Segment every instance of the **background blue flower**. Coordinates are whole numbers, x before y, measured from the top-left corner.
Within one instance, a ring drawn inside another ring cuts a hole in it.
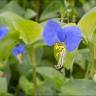
[[[44,29],[43,36],[43,38],[46,44],[50,46],[54,45],[56,43],[60,43],[61,42],[62,44],[62,41],[65,45],[68,51],[70,52],[77,48],[79,45],[82,39],[82,35],[80,29],[78,27],[74,26],[69,26],[64,28],[60,28],[62,27],[57,23],[53,21],[49,20],[46,25]]]
[[[5,26],[0,26],[0,40],[2,40],[8,33],[8,28]]]
[[[24,57],[25,52],[25,48],[24,44],[20,44],[18,45],[14,48],[13,48],[12,53],[18,60],[18,55],[22,54]]]

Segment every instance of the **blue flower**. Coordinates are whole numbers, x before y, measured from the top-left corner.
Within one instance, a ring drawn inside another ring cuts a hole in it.
[[[46,44],[50,46],[52,46],[56,44],[57,43],[64,43],[64,44],[69,52],[74,51],[79,45],[82,39],[82,35],[80,29],[78,27],[74,26],[69,26],[64,28],[60,28],[62,27],[57,23],[51,20],[49,20],[45,26],[43,34],[43,38]]]
[[[12,54],[21,62],[22,61],[25,54],[25,48],[24,44],[21,44],[17,45],[14,49],[13,47]]]
[[[8,33],[8,28],[5,26],[0,26],[0,40],[2,40]]]

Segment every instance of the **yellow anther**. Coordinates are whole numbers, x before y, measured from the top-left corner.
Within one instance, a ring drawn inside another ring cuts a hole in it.
[[[23,53],[22,55],[21,53],[17,55],[17,58],[21,64],[23,59]]]
[[[64,45],[65,44],[60,43],[56,43],[54,46],[54,47],[56,51],[56,57],[60,56],[60,55],[62,51],[63,49],[65,53],[66,49]]]
[[[54,46],[56,50],[60,51],[65,50],[65,48],[63,44],[61,43],[56,43]]]

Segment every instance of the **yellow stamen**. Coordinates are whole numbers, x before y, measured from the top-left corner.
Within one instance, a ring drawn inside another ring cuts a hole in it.
[[[21,53],[17,55],[17,58],[21,64],[23,59],[23,53],[22,55]]]
[[[54,46],[56,50],[61,51],[66,49],[62,43],[56,43]]]

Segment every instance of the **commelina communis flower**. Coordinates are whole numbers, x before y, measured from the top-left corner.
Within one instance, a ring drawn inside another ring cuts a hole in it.
[[[65,48],[68,52],[72,52],[73,51],[77,48],[78,48],[79,45],[82,39],[82,34],[80,30],[77,26],[68,26],[63,28],[57,23],[51,20],[48,20],[47,24],[45,26],[43,33],[43,38],[45,42],[48,46],[58,45],[63,45],[62,47],[58,47],[58,46],[57,47],[62,49],[63,47],[64,51],[63,49],[62,52],[59,54],[61,54],[61,58],[65,57],[63,56],[65,55],[61,53],[64,53],[65,50]],[[62,61],[61,59],[60,62]]]
[[[43,33],[43,38],[46,44],[50,46],[52,46],[57,43],[64,43],[64,45],[65,45],[67,50],[70,52],[75,50],[79,45],[82,39],[82,35],[80,29],[78,27],[74,26],[69,26],[64,28],[60,28],[62,27],[57,23],[51,20],[49,20],[46,25]]]
[[[12,53],[16,58],[19,62],[22,62],[23,58],[25,54],[25,48],[24,44],[18,44],[17,46],[13,48]]]

